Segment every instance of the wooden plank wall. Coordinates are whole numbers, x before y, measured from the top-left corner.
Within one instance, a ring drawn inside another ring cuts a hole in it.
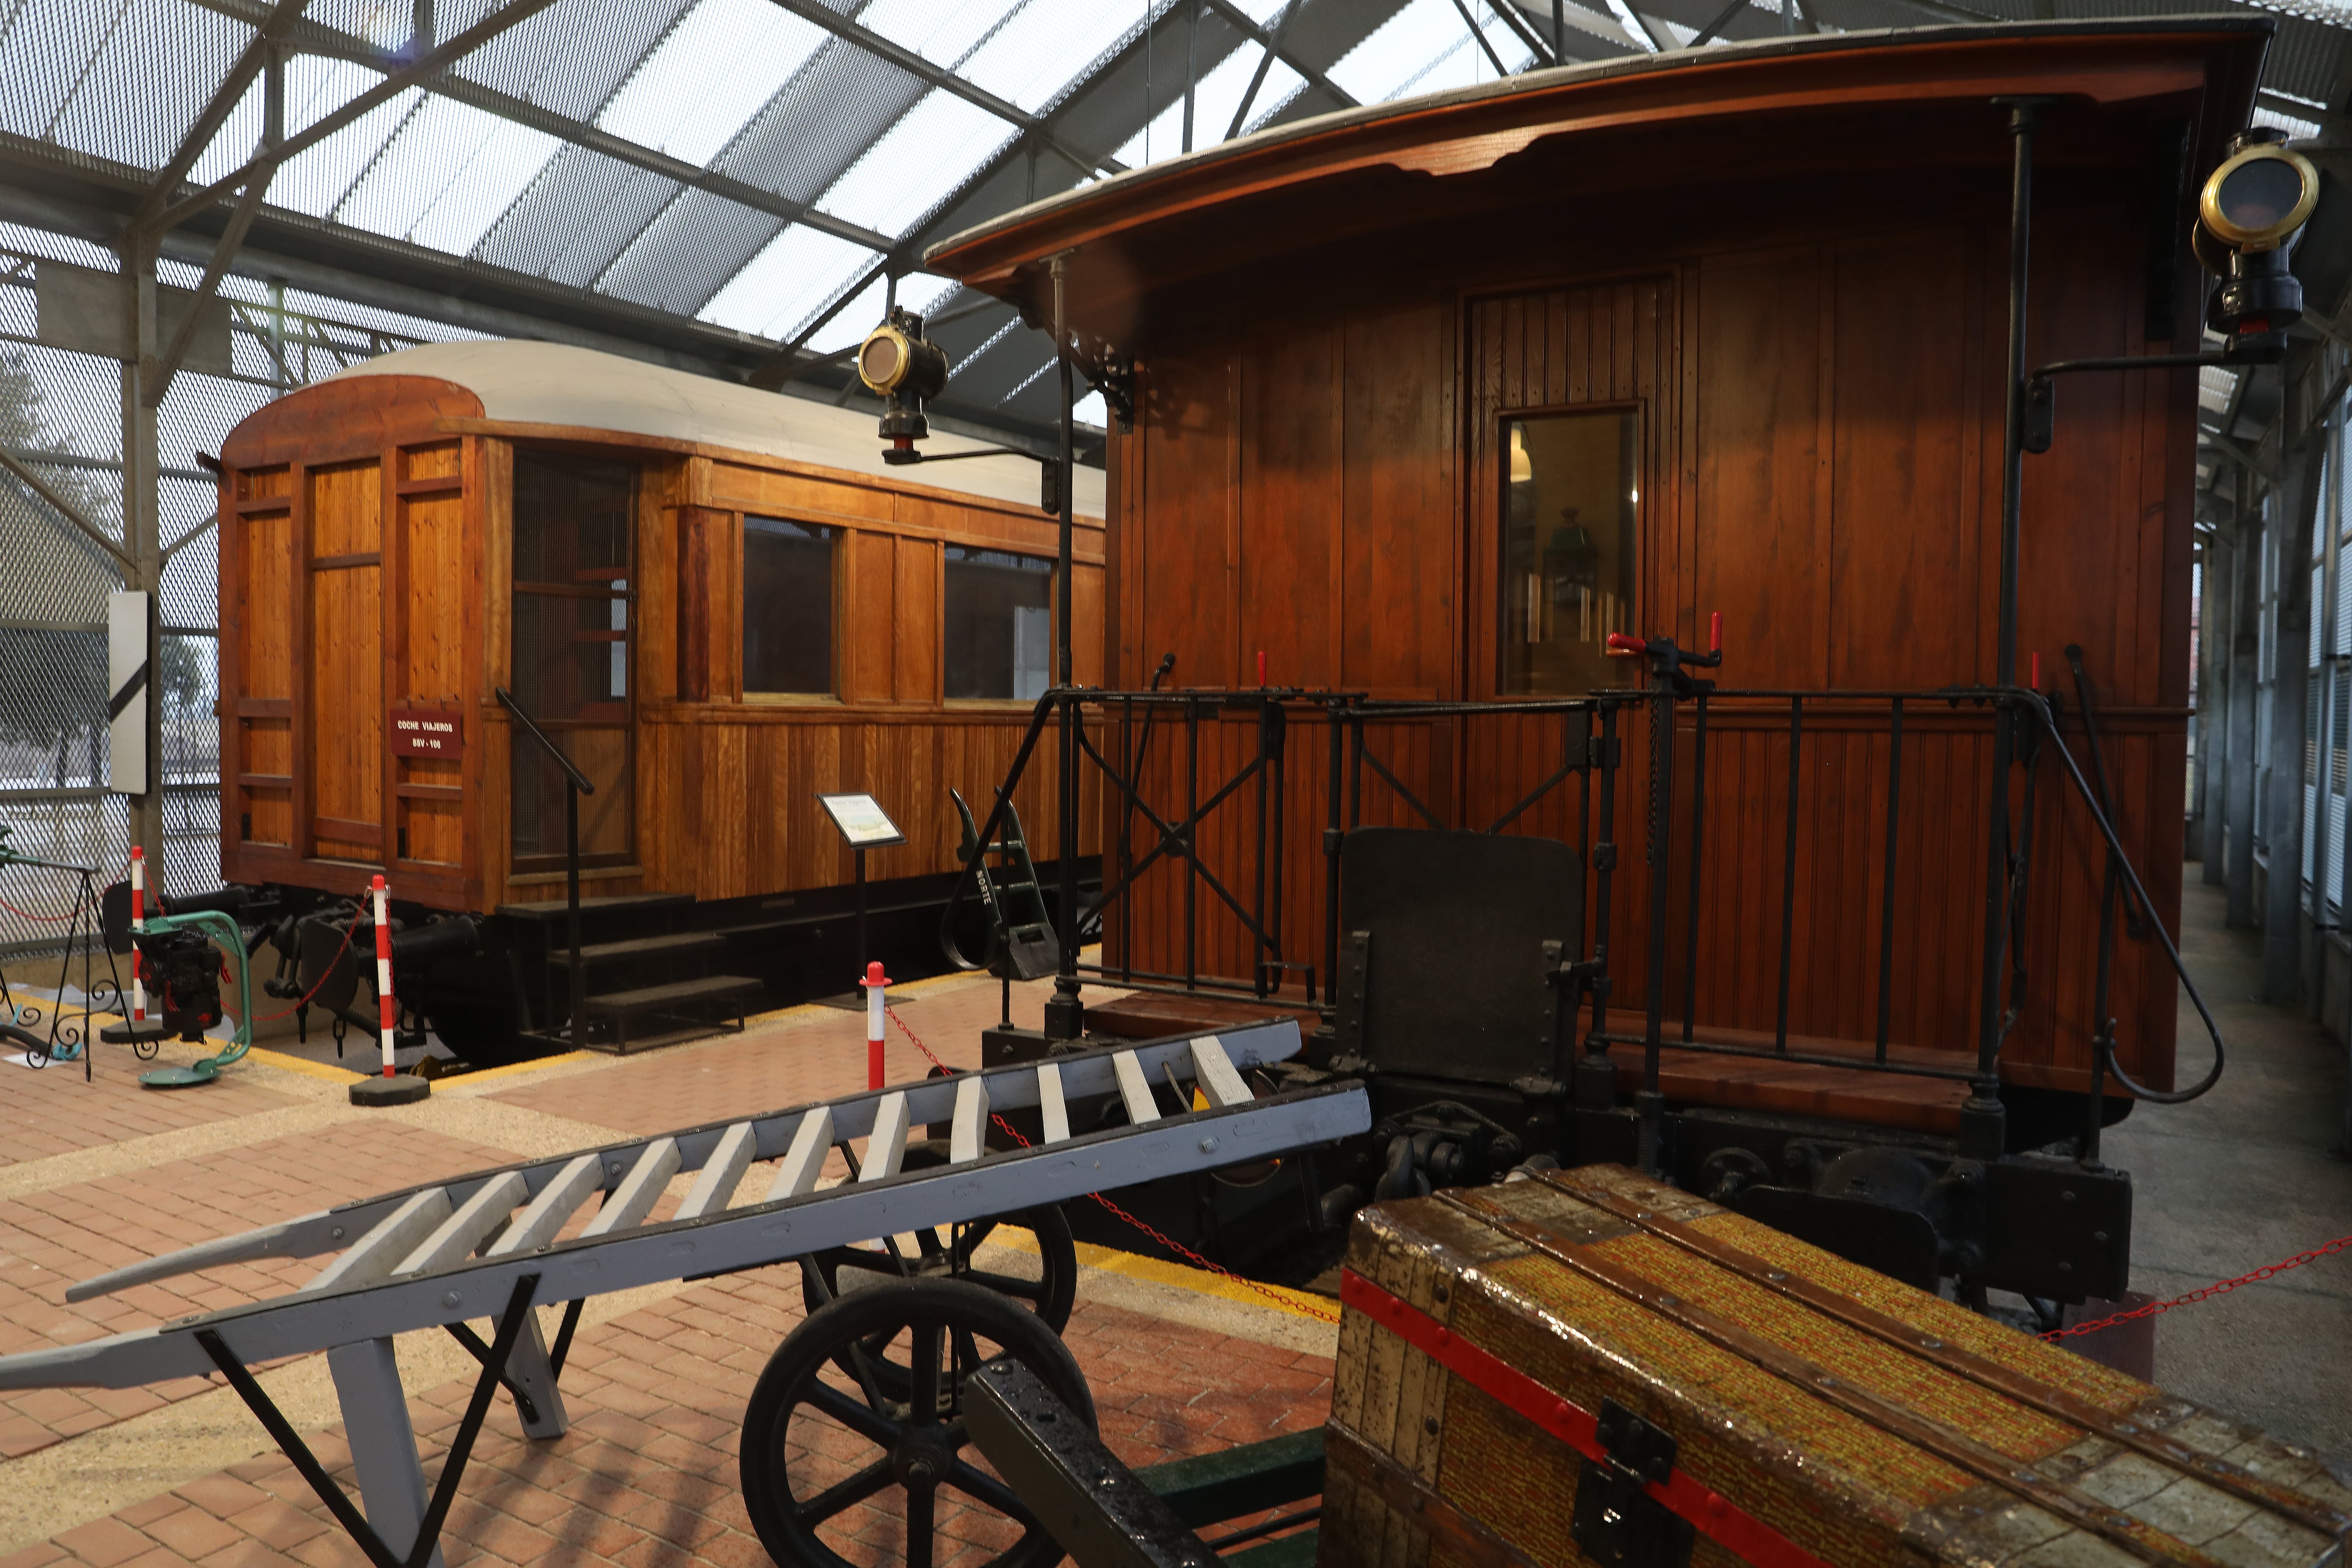
[[[1990,679],[1996,620],[2004,229],[1959,220],[1672,257],[1645,272],[1554,286],[1462,291],[1336,319],[1264,325],[1163,349],[1139,366],[1144,416],[1116,453],[1114,660],[1121,686],[1141,687],[1165,650],[1178,654],[1172,685],[1249,685],[1263,647],[1274,682],[1470,701],[1496,696],[1502,419],[1510,413],[1611,404],[1638,407],[1644,426],[1640,626],[1693,644],[1724,614],[1727,687],[1869,690]],[[2055,678],[2064,645],[2081,644],[2097,687],[2121,828],[2168,925],[2177,918],[2185,710],[2188,510],[2194,388],[2188,377],[2146,376],[2068,387],[2058,448],[2029,462],[2021,640]],[[1711,722],[1696,1018],[1707,1028],[1771,1032],[1778,1025],[1781,930],[1791,930],[1790,1032],[1864,1042],[1877,1032],[1890,738],[1885,709],[1809,715],[1799,782],[1794,922],[1783,922],[1790,746],[1786,704],[1723,702]],[[1906,717],[1888,1035],[1898,1048],[1974,1049],[1990,744],[1982,715],[1915,704]],[[2003,1059],[2012,1079],[2074,1085],[2086,1060],[2101,858],[2089,819],[2044,758],[2030,889],[2025,1006]],[[2036,357],[2141,352],[2139,214],[2108,192],[2064,202],[2036,233]],[[1374,749],[1445,823],[1486,828],[1561,760],[1559,720],[1503,717],[1397,725]],[[1625,719],[1612,949],[1619,1023],[1637,1016],[1647,982],[1646,716]],[[1286,955],[1322,964],[1324,731],[1303,723],[1291,733],[1283,900]],[[2175,1005],[2161,951],[2124,942],[2116,980],[2124,1061],[2158,1084],[2170,1079]],[[1185,932],[1179,868],[1148,871],[1108,949],[1149,969],[1181,969]],[[1202,859],[1237,891],[1252,884],[1255,797],[1203,828]],[[1202,973],[1246,975],[1246,935],[1202,893],[1193,933]],[[1212,786],[1247,759],[1255,728],[1231,719],[1202,725],[1202,776]],[[1682,1012],[1687,829],[1678,829],[1666,974],[1669,1018]],[[1507,830],[1579,839],[1575,779]],[[1184,792],[1172,747],[1145,768],[1146,792],[1171,820]],[[1363,821],[1422,825],[1395,792],[1368,771]],[[1678,810],[1687,812],[1690,738],[1679,737]]]
[[[562,874],[512,875],[508,812],[512,734],[491,689],[509,683],[513,442],[480,419],[478,401],[446,383],[388,375],[321,384],[264,408],[226,443],[221,598],[224,741],[224,877],[355,892],[383,868],[400,897],[443,908],[481,910],[559,891]],[[951,542],[1053,555],[1056,529],[1044,514],[932,489],[558,433],[562,447],[640,460],[635,680],[639,724],[635,790],[588,805],[583,844],[637,842],[637,863],[593,871],[593,891],[677,890],[712,900],[845,884],[851,859],[814,799],[818,791],[870,790],[889,805],[910,842],[869,858],[875,879],[950,871],[958,866],[950,784],[983,812],[1029,723],[1028,703],[945,703],[940,668],[945,545]],[[803,701],[744,700],[741,690],[741,529],[747,510],[843,529],[836,583],[837,695]],[[1081,519],[1077,547],[1076,677],[1102,679],[1103,552],[1099,522]],[[384,730],[394,706],[457,713],[466,727],[462,759],[393,758]],[[1054,847],[1055,795],[1048,745],[1016,798],[1041,854]],[[1094,851],[1098,786],[1087,785],[1084,854]]]

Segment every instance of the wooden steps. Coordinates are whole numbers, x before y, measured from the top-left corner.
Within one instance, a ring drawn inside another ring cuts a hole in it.
[[[711,956],[726,950],[728,938],[719,931],[688,931],[582,944],[581,958],[583,968],[646,960]],[[567,968],[571,960],[568,949],[559,944],[549,952],[549,963]]]

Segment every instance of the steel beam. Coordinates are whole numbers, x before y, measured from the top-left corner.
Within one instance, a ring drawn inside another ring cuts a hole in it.
[[[213,99],[186,132],[172,158],[159,171],[147,196],[131,220],[134,227],[151,224],[236,108],[247,88],[270,62],[273,48],[303,13],[309,0],[279,0],[260,17],[256,34],[215,91]]]
[[[555,0],[510,0],[508,5],[306,128],[277,146],[267,149],[247,163],[171,206],[142,226],[161,230],[173,227],[215,203],[223,195],[267,174],[404,92],[419,86],[488,41],[547,8]]]
[[[1268,32],[1231,0],[1206,0],[1207,5],[1232,26],[1279,59],[1346,108],[1360,107],[1357,100],[1329,79],[1322,69],[1309,64],[1291,51],[1283,41]]]

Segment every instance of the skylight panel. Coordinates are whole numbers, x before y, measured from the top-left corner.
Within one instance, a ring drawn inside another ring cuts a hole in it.
[[[467,252],[562,145],[556,138],[446,98],[430,96],[417,108],[335,212],[340,222],[457,254]]]
[[[198,184],[206,184],[240,168],[257,152],[263,112],[264,82],[257,78],[191,169],[190,178]]]
[[[1329,79],[1362,103],[1388,101],[1411,93],[1430,92],[1493,79],[1493,68],[1463,25],[1461,16],[1449,0],[1413,0],[1328,70]],[[1529,58],[1525,46],[1489,11],[1473,12],[1492,22],[1484,31],[1505,62],[1516,69]]]
[[[804,346],[818,353],[831,353],[856,344],[882,320],[887,297],[885,279],[877,279],[838,308]],[[952,280],[924,274],[917,274],[900,279],[896,300],[901,308],[923,314],[957,287]]]
[[[1197,151],[1221,142],[1256,70],[1264,51],[1255,44],[1245,43],[1200,79],[1195,89],[1193,148]],[[1114,154],[1117,161],[1133,167],[1179,155],[1182,146],[1183,101],[1181,91],[1153,121]],[[1245,132],[1293,95],[1305,79],[1278,58],[1272,62],[1252,106],[1250,121],[1242,128]]]
[[[1075,78],[1120,40],[1138,19],[1125,8],[1094,0],[1029,0],[964,62],[958,73],[971,83],[1033,113],[1053,100]]]
[[[1013,127],[995,115],[942,89],[933,89],[916,104],[819,198],[818,205],[830,216],[896,237],[924,215],[1013,138]]]
[[[610,132],[706,168],[751,117],[766,105],[829,37],[817,26],[765,0],[701,0],[647,58],[595,119],[598,126]]]
[[[422,95],[413,89],[394,97],[283,164],[268,190],[271,205],[324,218],[335,208]],[[381,74],[351,63],[298,54],[286,66],[289,132],[293,134],[321,120],[383,79]]]
[[[1019,4],[1019,0],[876,0],[856,16],[861,26],[915,51],[937,65],[954,68]]]
[[[787,341],[815,313],[880,258],[878,253],[822,231],[789,224],[719,291],[698,313],[701,320],[767,338]]]
[[[121,7],[112,4],[89,4],[84,0],[30,0],[5,18],[5,32],[0,32],[0,130],[37,139],[49,134],[51,122],[116,23]]]

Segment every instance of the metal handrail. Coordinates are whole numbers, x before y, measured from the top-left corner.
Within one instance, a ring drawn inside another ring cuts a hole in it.
[[[566,1026],[575,1047],[583,1037],[585,994],[581,936],[581,874],[578,826],[580,795],[595,794],[593,783],[552,741],[506,688],[496,687],[493,693],[501,705],[558,764],[566,777],[566,858],[568,965],[567,973],[569,1011]],[[548,998],[551,1007],[551,987]]]

